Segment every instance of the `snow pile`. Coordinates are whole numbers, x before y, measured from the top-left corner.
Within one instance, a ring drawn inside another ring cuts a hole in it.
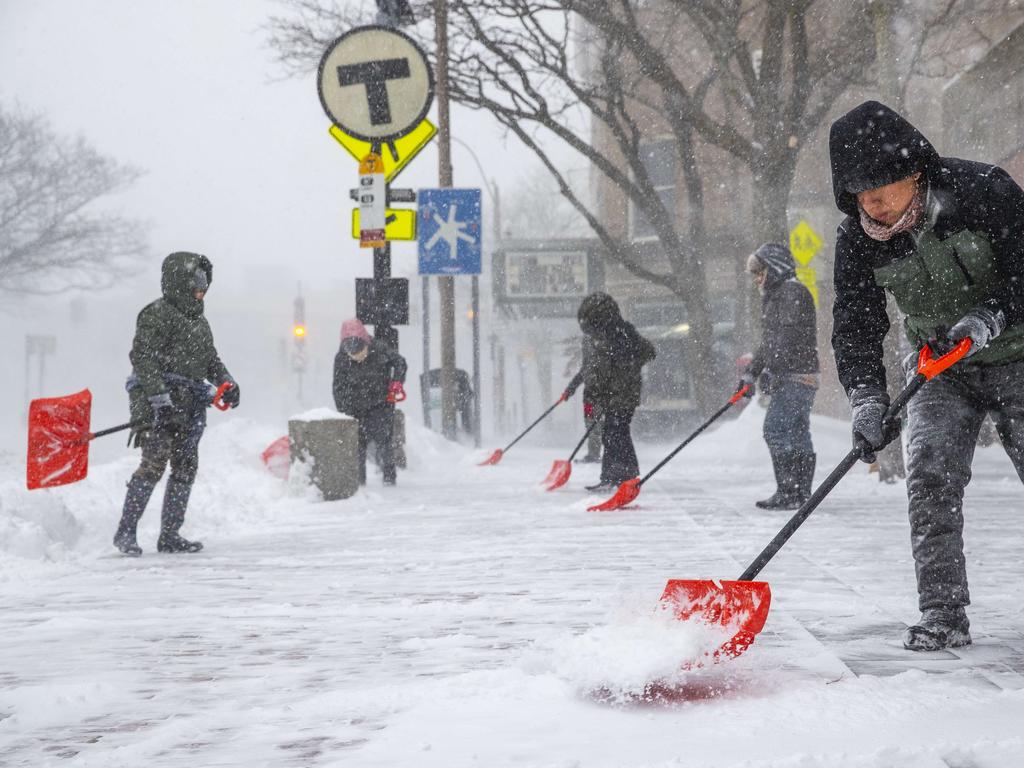
[[[679,621],[668,606],[660,603],[657,610],[638,610],[612,617],[607,625],[591,627],[581,634],[556,642],[553,652],[554,671],[584,695],[596,695],[605,700],[621,703],[647,695],[652,686],[668,689],[684,684],[692,673],[685,662],[697,662],[716,650],[733,635],[731,631],[695,620]]]
[[[289,417],[289,421],[305,421],[303,422],[330,420],[353,420],[352,418],[329,407],[324,406],[312,409],[302,413]]]
[[[10,574],[17,571],[23,561],[58,562],[73,557],[94,557],[109,553],[111,538],[119,520],[126,484],[138,464],[139,451],[126,449],[122,457],[112,462],[93,465],[84,481],[62,487],[29,491],[25,488],[24,458],[7,455],[0,471],[0,569]],[[232,418],[209,428],[200,447],[200,472],[195,485],[184,532],[202,540],[204,532],[248,530],[280,515],[295,496],[304,496],[308,490],[305,486],[286,484],[270,475],[259,459],[260,452],[278,435],[271,429],[242,418]],[[139,537],[144,549],[152,549],[158,533],[164,481],[157,487],[139,526]]]

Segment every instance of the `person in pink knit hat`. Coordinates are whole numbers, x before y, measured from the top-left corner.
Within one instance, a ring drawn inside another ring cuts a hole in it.
[[[382,468],[384,485],[395,485],[396,471],[392,443],[395,403],[406,399],[403,387],[407,368],[406,360],[397,352],[378,340],[373,339],[359,319],[351,318],[342,323],[340,347],[335,359],[333,385],[333,396],[338,410],[357,419],[359,423],[359,468],[361,485],[366,483],[366,455],[369,442],[375,443],[378,465]]]

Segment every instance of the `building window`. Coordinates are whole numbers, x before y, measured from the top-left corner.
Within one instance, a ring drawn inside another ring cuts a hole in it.
[[[676,168],[677,156],[675,142],[671,139],[660,139],[655,141],[645,142],[641,147],[641,158],[653,185],[674,224],[677,210],[676,189]],[[630,199],[629,212],[629,225],[630,237],[634,240],[651,239],[657,236],[655,228],[645,214]]]

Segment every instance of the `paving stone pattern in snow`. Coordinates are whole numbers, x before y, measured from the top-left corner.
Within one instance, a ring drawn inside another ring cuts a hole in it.
[[[1024,766],[1024,619],[1019,590],[1023,528],[1021,485],[998,447],[980,450],[966,511],[975,647],[919,656],[901,650],[899,633],[917,614],[903,486],[881,486],[858,466],[763,573],[775,592],[768,627],[751,650],[737,661],[686,674],[675,661],[708,641],[699,628],[665,620],[653,610],[667,578],[734,578],[789,516],[755,510],[750,502],[770,492],[770,468],[760,434],[761,411],[755,406],[689,448],[645,488],[635,506],[616,513],[587,513],[582,485],[595,479],[596,467],[576,465],[569,485],[552,494],[538,487],[558,453],[521,444],[496,467],[476,468],[477,455],[418,430],[411,438],[410,467],[391,490],[371,474],[370,488],[343,502],[320,503],[298,478],[286,484],[264,473],[255,456],[277,433],[235,417],[211,429],[202,447],[202,468],[184,533],[207,543],[199,556],[155,555],[159,492],[139,531],[142,559],[113,557],[109,541],[134,457],[93,467],[87,480],[73,487],[29,494],[23,490],[21,457],[5,456],[0,492],[0,766],[541,766],[954,767]],[[820,479],[848,448],[845,426],[816,420]],[[661,677],[681,696],[647,704],[635,696]],[[642,465],[650,467],[668,448],[642,446]]]

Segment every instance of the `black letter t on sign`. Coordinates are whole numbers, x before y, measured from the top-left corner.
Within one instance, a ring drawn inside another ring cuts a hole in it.
[[[387,80],[410,78],[410,69],[408,59],[400,58],[366,62],[352,65],[340,66],[337,69],[340,86],[349,86],[359,84],[365,85],[366,93],[369,106],[369,114],[372,125],[386,124],[391,122],[391,114],[386,85]]]

